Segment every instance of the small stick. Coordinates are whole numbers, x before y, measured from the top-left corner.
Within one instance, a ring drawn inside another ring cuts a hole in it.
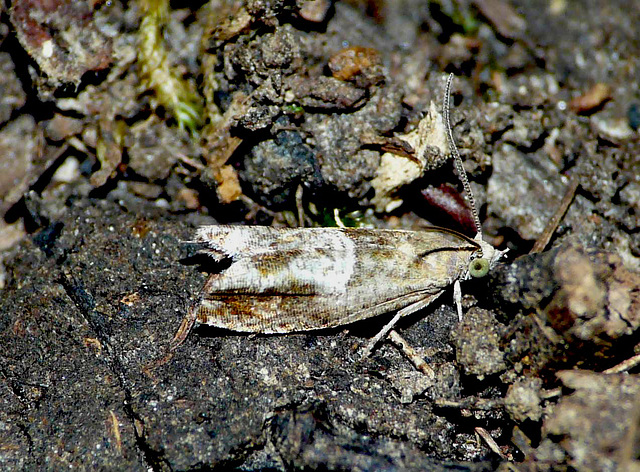
[[[305,217],[303,203],[303,187],[300,183],[296,189],[295,198],[296,208],[298,221],[298,225],[301,227],[305,226]]]
[[[572,177],[570,180],[564,195],[560,203],[553,216],[551,217],[542,233],[535,243],[530,253],[532,254],[542,252],[548,244],[565,214],[574,197],[579,184],[578,178]]]
[[[486,429],[480,427],[476,427],[475,432],[487,443],[488,447],[502,459],[504,460],[508,460],[507,456],[503,454],[498,445],[495,441],[490,435]]]
[[[505,407],[503,399],[487,399],[472,397],[468,397],[457,400],[439,399],[435,400],[435,405],[439,407],[446,408],[468,409],[473,410],[494,410]]]
[[[640,364],[640,354],[639,354],[627,359],[617,365],[603,371],[604,374],[612,374],[625,372],[635,367]]]
[[[196,321],[197,317],[197,311],[195,307],[191,307],[186,317],[182,321],[180,326],[170,343],[169,351],[173,352],[179,348],[184,342],[188,336]]]
[[[541,390],[540,394],[540,398],[544,400],[547,400],[553,398],[559,397],[562,393],[562,387],[558,387],[553,389],[547,390]]]
[[[122,451],[122,440],[119,425],[119,421],[114,411],[113,410],[109,410],[112,427],[112,432],[115,439],[115,443],[116,449],[120,454]]]
[[[391,330],[388,334],[389,340],[401,350],[417,369],[431,379],[435,379],[435,372],[411,345],[395,330]]]

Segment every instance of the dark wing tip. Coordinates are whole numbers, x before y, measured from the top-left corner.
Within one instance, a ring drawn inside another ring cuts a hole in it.
[[[183,265],[198,266],[201,272],[214,273],[218,273],[229,267],[233,261],[229,255],[220,250],[211,248],[206,242],[186,242],[182,244],[186,255],[179,260]]]

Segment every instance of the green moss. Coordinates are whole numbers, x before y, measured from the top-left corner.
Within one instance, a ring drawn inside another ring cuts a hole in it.
[[[168,110],[176,120],[180,127],[188,129],[192,135],[196,135],[202,124],[202,117],[203,111],[202,98],[197,92],[195,85],[192,81],[180,77],[176,69],[170,65],[165,44],[162,38],[162,30],[166,22],[169,11],[168,0],[138,0],[143,16],[138,35],[138,61],[140,68],[140,74],[144,85],[155,92],[156,106],[162,106]]]

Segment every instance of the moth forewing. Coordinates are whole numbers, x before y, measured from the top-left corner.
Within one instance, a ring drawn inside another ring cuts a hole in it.
[[[249,226],[208,226],[198,229],[196,241],[206,244],[205,253],[230,258],[230,265],[219,273],[211,274],[204,287],[201,300],[196,310],[197,321],[204,324],[243,332],[282,333],[319,329],[348,324],[435,298],[455,281],[468,276],[470,260],[482,249],[479,243],[452,231],[441,228],[428,228],[422,231],[383,230],[344,228],[280,228]]]

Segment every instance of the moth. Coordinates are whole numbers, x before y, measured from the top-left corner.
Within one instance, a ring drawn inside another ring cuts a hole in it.
[[[181,344],[195,322],[239,332],[260,333],[287,333],[328,328],[347,324],[395,311],[396,315],[369,343],[365,355],[391,329],[399,319],[426,307],[453,285],[458,314],[462,318],[460,281],[485,276],[504,254],[483,240],[479,220],[467,178],[454,142],[449,120],[449,98],[452,75],[446,85],[443,113],[449,146],[468,197],[478,233],[474,239],[445,228],[432,227],[417,231],[352,228],[280,228],[254,226],[203,226],[197,230],[194,242],[199,245],[201,254],[226,268],[210,275],[204,286],[200,301],[184,320],[173,341],[174,346]]]

